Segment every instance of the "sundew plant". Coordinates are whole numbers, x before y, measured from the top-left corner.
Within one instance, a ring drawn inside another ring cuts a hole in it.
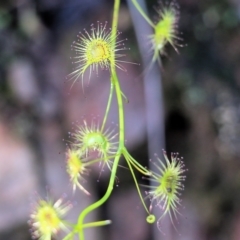
[[[110,92],[104,116],[101,121],[97,122],[93,120],[91,122],[83,121],[83,124],[78,126],[76,131],[73,135],[73,142],[66,150],[66,170],[72,185],[73,191],[81,191],[87,195],[91,195],[84,185],[84,181],[89,175],[92,165],[96,163],[100,163],[100,167],[109,169],[110,175],[108,186],[106,191],[102,198],[88,206],[80,212],[76,223],[68,223],[64,218],[72,205],[61,198],[55,202],[49,199],[43,199],[39,198],[34,209],[31,214],[30,220],[33,237],[44,240],[51,240],[58,232],[63,230],[66,234],[64,240],[76,239],[85,240],[84,232],[86,228],[90,228],[104,226],[110,224],[112,220],[97,220],[93,222],[86,222],[86,216],[93,211],[105,203],[110,197],[115,184],[120,158],[124,158],[129,169],[141,202],[147,214],[146,223],[159,225],[159,223],[166,215],[170,216],[172,224],[178,216],[181,203],[180,195],[183,188],[183,183],[186,169],[182,160],[177,154],[171,153],[170,158],[164,150],[163,153],[163,159],[158,158],[153,161],[155,168],[154,172],[143,166],[131,155],[125,145],[125,122],[124,113],[125,96],[122,91],[120,81],[118,75],[117,70],[125,70],[126,63],[124,60],[126,50],[117,30],[119,10],[121,1],[115,0],[114,3],[112,23],[110,28],[104,23],[98,22],[90,26],[89,30],[83,30],[78,36],[77,40],[73,43],[72,48],[76,54],[74,59],[75,69],[68,77],[73,85],[79,79],[84,87],[83,76],[89,73],[89,79],[94,78],[99,71],[103,69],[107,69],[109,73]],[[141,15],[152,28],[153,34],[148,37],[151,48],[152,60],[153,63],[159,60],[162,54],[166,54],[165,50],[165,46],[170,43],[177,52],[178,42],[178,33],[177,28],[179,17],[179,11],[176,3],[160,4],[156,12],[158,20],[154,22],[148,17],[136,0],[131,1]],[[106,124],[113,97],[116,96],[118,111],[118,130],[107,128]],[[139,172],[152,183],[151,186],[144,186],[147,196],[143,196],[136,176],[135,175],[136,171]],[[161,209],[161,215],[156,217],[152,210],[155,207]]]

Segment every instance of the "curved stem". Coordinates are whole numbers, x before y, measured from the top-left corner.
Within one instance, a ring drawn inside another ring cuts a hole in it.
[[[84,240],[84,237],[83,228],[85,224],[83,224],[85,216],[89,213],[103,204],[109,197],[110,196],[113,189],[114,182],[116,174],[118,163],[120,158],[120,154],[116,156],[114,162],[112,169],[112,170],[108,187],[106,192],[103,197],[96,202],[92,204],[83,210],[78,219],[78,223],[77,223],[79,235],[80,240]]]
[[[155,28],[155,26],[149,18],[142,9],[141,7],[136,0],[132,0],[132,2],[138,11],[147,22],[148,24],[154,28]]]

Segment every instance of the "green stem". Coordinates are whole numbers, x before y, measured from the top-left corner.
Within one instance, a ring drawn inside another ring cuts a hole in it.
[[[119,114],[119,145],[117,153],[115,157],[114,162],[112,168],[109,184],[106,192],[103,197],[83,210],[80,215],[78,219],[77,227],[79,234],[79,236],[80,240],[84,240],[84,230],[83,232],[84,220],[86,216],[86,215],[106,202],[109,197],[110,196],[113,189],[114,181],[115,181],[116,173],[119,161],[122,151],[122,147],[124,144],[124,117],[121,90],[116,72],[115,65],[111,63],[111,73],[112,75],[111,79],[115,89],[117,98]],[[116,40],[117,28],[118,16],[119,12],[120,0],[115,0],[114,2],[114,6],[113,19],[111,36],[113,40],[112,45],[113,49],[115,49]]]
[[[155,28],[155,25],[153,23],[145,13],[142,9],[141,7],[136,0],[132,0],[132,2],[136,8],[142,16],[147,22],[148,24],[154,28]]]
[[[89,223],[83,225],[83,228],[97,227],[104,226],[112,223],[111,222],[110,220],[103,220],[105,221],[101,221]]]
[[[100,158],[91,160],[92,161],[86,162],[84,164],[85,166],[89,166],[93,164],[98,162],[103,161],[106,159],[113,159],[116,155],[117,154],[113,155],[109,155],[104,158]]]
[[[140,172],[144,175],[146,176],[150,176],[151,175],[150,171],[145,168],[140,164],[131,156],[126,148],[124,148],[123,153],[124,156],[127,161],[131,162],[132,165]]]
[[[70,233],[63,238],[63,240],[68,240],[73,239],[74,235],[74,232],[72,232]]]
[[[122,150],[124,146],[124,113],[122,97],[121,90],[116,72],[112,72],[112,80],[114,84],[117,100],[118,104],[119,116],[119,145],[118,150],[115,157],[111,173],[109,184],[106,192],[103,197],[96,202],[84,209],[80,215],[78,219],[78,223],[77,223],[79,234],[79,236],[80,240],[84,240],[83,224],[85,216],[92,211],[100,206],[107,201],[107,200],[111,194],[113,187],[116,175],[116,173],[120,157],[122,153]]]
[[[112,79],[115,89],[117,100],[118,105],[119,121],[119,149],[121,149],[121,154],[124,147],[124,134],[125,136],[124,129],[125,125],[124,124],[124,110],[122,96],[121,89],[116,72],[115,70],[113,73],[112,71]]]
[[[106,110],[102,125],[101,129],[101,133],[102,132],[105,126],[105,125],[109,111],[111,105],[113,93],[114,88],[112,83],[111,81],[110,90],[108,101]]]
[[[147,208],[142,196],[141,192],[139,188],[137,180],[135,174],[131,165],[131,162],[127,161],[127,163],[128,165],[134,180],[139,196],[142,203],[147,213],[150,215],[148,208]]]
[[[117,32],[118,18],[119,14],[120,0],[114,0],[113,18],[112,23],[112,29],[111,33],[112,43],[112,49],[115,49],[116,41]]]

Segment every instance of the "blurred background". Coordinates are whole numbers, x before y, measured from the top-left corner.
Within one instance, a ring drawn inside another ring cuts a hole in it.
[[[85,185],[92,197],[77,192],[73,195],[65,169],[65,151],[74,130],[84,119],[102,121],[109,91],[109,75],[107,71],[103,71],[89,81],[86,75],[84,92],[80,80],[71,88],[72,83],[66,80],[66,76],[72,71],[71,44],[77,37],[78,32],[89,28],[92,23],[108,21],[110,27],[112,14],[113,0],[18,0],[14,1],[1,1],[0,6],[0,240],[24,240],[31,239],[27,222],[37,194],[44,198],[49,195],[55,200],[61,197],[74,203],[74,209],[68,215],[69,221],[76,221],[77,213],[104,194],[108,183],[108,171],[99,174],[99,168],[93,169]],[[159,239],[205,240],[240,240],[240,102],[240,0],[211,0],[207,1],[187,0],[178,0],[180,7],[180,16],[179,27],[183,40],[179,43],[187,46],[179,47],[179,55],[170,45],[166,50],[168,55],[162,58],[162,81],[164,92],[164,115],[166,147],[167,152],[179,152],[183,157],[188,170],[180,215],[176,224],[177,231],[173,229],[171,236],[165,236],[159,231]],[[119,181],[109,201],[99,209],[91,214],[88,219],[113,219],[113,224],[106,227],[86,231],[86,239],[137,240],[152,239],[151,231],[145,220],[145,214],[129,172],[122,168],[118,174]],[[149,158],[147,152],[146,127],[143,83],[142,78],[144,71],[141,65],[123,64],[128,72],[118,71],[123,90],[129,101],[125,106],[126,112],[126,143],[134,157],[147,167]],[[119,29],[122,33],[120,39],[128,38],[124,45],[130,48],[123,60],[137,63],[141,63],[131,18],[125,1],[121,1]],[[108,126],[112,129],[117,128],[117,111],[115,102],[109,116]],[[153,6],[158,6],[157,2],[148,0],[147,4],[149,13],[153,19],[156,14]],[[142,38],[145,42],[147,38],[143,31]],[[57,239],[62,239],[60,234]]]

